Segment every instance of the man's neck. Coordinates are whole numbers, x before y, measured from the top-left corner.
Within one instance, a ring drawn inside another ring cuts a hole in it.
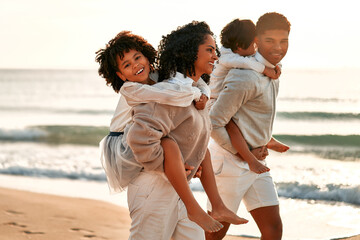
[[[266,67],[275,68],[275,65],[274,65],[267,60],[258,52],[256,52],[255,57],[256,60],[261,63],[265,65]],[[278,64],[280,64],[279,62]]]

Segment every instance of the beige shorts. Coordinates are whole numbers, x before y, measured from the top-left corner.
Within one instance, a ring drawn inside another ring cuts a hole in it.
[[[236,213],[239,207],[241,200],[243,200],[246,207],[249,212],[253,210],[261,207],[279,205],[278,195],[272,178],[269,172],[257,174],[243,167],[243,165],[238,163],[240,162],[238,157],[223,149],[213,141],[211,141],[209,148],[211,155],[217,186],[221,197],[226,206],[231,210]],[[208,210],[211,210],[211,205],[208,201]]]

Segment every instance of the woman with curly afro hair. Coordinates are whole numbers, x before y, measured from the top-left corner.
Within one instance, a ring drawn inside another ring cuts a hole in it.
[[[134,154],[136,160],[144,166],[144,171],[128,185],[128,201],[131,219],[130,239],[204,239],[204,231],[213,232],[220,230],[222,226],[219,221],[241,224],[248,222],[226,208],[219,195],[216,186],[209,153],[207,147],[210,136],[210,123],[207,109],[197,110],[193,104],[186,107],[178,107],[155,103],[147,103],[133,107],[133,123],[128,132],[127,141]],[[159,49],[159,81],[172,83],[196,85],[200,78],[212,72],[214,63],[217,59],[217,49],[213,34],[206,23],[194,21],[173,31],[162,39]],[[191,191],[188,182],[196,173],[196,171],[201,165],[202,171],[200,179],[207,194],[213,206],[212,216],[208,215],[198,204]],[[174,153],[164,152],[161,146],[161,140],[168,139],[163,144],[177,143],[179,151]],[[183,169],[184,163],[194,167],[188,176]],[[206,96],[202,101],[206,104]]]
[[[215,38],[209,27],[205,22],[198,22],[194,21],[183,27],[180,27],[176,30],[173,31],[161,40],[158,51],[159,77],[159,81],[170,78],[175,76],[176,72],[191,76],[196,76],[195,67],[195,62],[197,59],[198,49],[199,45],[204,43],[206,37],[210,37]],[[207,70],[202,77],[208,82],[209,75],[212,71],[212,66],[210,66],[211,70]],[[215,49],[212,50],[218,54],[218,50],[215,42]]]

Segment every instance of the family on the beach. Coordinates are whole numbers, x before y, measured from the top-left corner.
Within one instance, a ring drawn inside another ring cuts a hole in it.
[[[273,138],[272,131],[281,71],[280,62],[287,52],[290,23],[282,14],[271,12],[261,16],[255,25],[251,20],[234,19],[223,28],[220,37],[222,47],[218,49],[213,32],[205,22],[193,21],[163,36],[157,51],[142,37],[123,30],[103,48],[96,52],[96,61],[100,64],[99,73],[114,90],[121,95],[110,125],[110,134],[101,141],[102,161],[111,191],[119,192],[127,188],[127,198],[131,220],[130,239],[165,240],[176,239],[223,239],[231,224],[244,224],[249,221],[236,215],[241,199],[255,221],[261,233],[261,239],[282,239],[282,223],[279,211],[279,202],[275,186],[265,161],[269,149],[284,153],[289,147]],[[207,213],[200,207],[189,186],[189,180],[198,176],[208,197]]]

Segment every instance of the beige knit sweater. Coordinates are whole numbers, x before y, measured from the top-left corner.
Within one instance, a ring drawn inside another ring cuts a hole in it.
[[[133,124],[129,130],[127,137],[127,142],[134,154],[136,160],[143,166],[145,171],[163,171],[163,150],[160,144],[161,138],[167,136],[173,139],[178,145],[182,154],[183,162],[195,167],[188,177],[189,181],[193,177],[197,169],[201,163],[205,155],[211,131],[211,125],[207,109],[201,110],[197,110],[192,103],[189,107],[178,107],[155,103],[148,103],[139,105],[133,108]]]

